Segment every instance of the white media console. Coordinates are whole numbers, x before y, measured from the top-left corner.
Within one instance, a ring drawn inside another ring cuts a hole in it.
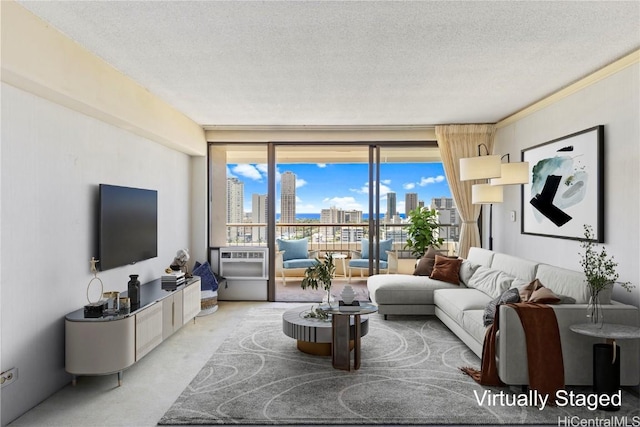
[[[195,318],[201,308],[201,293],[200,278],[195,276],[173,291],[163,290],[159,279],[140,286],[140,308],[127,314],[90,318],[85,317],[84,309],[79,309],[65,316],[65,370],[73,375],[72,385],[76,383],[77,375],[95,375],[118,374],[118,385],[122,384],[122,375],[124,370],[138,361],[190,320]],[[121,296],[127,296],[125,291]]]

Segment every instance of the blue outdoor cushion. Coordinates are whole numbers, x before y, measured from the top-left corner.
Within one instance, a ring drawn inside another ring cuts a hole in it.
[[[201,280],[201,291],[211,290],[215,292],[218,288],[218,282],[214,274],[211,269],[210,265],[207,260],[204,264],[196,263],[196,267],[192,273],[195,276],[199,276]]]
[[[380,240],[380,261],[388,261],[388,256],[386,251],[392,251],[393,239],[389,239],[385,240]],[[362,247],[362,259],[369,259],[370,247],[368,239],[362,239],[361,243]],[[375,254],[375,245],[371,245],[371,253]]]
[[[296,259],[308,259],[308,241],[307,237],[302,239],[294,240],[288,240],[276,239],[277,244],[280,251],[284,251],[283,257],[283,261],[286,261]]]
[[[349,261],[349,267],[367,269],[369,264],[369,260],[367,259],[354,259]],[[382,261],[382,259],[379,263],[380,270],[381,269],[387,269],[388,265],[387,261]]]
[[[282,262],[285,269],[300,268],[306,268],[314,266],[319,262],[314,259],[306,258],[308,259],[296,259]]]

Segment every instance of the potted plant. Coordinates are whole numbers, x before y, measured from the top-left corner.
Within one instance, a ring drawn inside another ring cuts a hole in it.
[[[603,245],[599,253],[594,242],[595,237],[591,226],[584,224],[584,239],[580,245],[585,251],[581,256],[580,263],[583,269],[590,296],[587,316],[592,323],[601,323],[604,321],[600,305],[599,298],[600,292],[613,286],[619,276],[616,270],[617,264],[614,260],[613,256],[609,257]],[[629,282],[619,283],[624,289],[630,292],[633,287]]]
[[[315,290],[320,287],[327,292],[327,302],[330,306],[331,296],[330,292],[332,284],[332,280],[335,273],[335,267],[332,255],[328,253],[323,262],[316,258],[317,263],[313,266],[309,267],[305,270],[303,279],[301,283],[302,290],[308,287]]]
[[[444,242],[443,238],[438,237],[438,232],[440,225],[438,219],[438,215],[436,210],[422,207],[419,207],[414,210],[410,211],[408,215],[408,224],[405,229],[407,233],[407,241],[405,247],[411,250],[411,254],[417,257],[422,257],[430,246],[439,247]]]

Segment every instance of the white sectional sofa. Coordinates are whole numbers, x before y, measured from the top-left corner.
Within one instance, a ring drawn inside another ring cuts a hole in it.
[[[592,385],[592,345],[603,340],[587,337],[573,332],[568,328],[573,324],[587,322],[587,311],[588,293],[582,273],[531,261],[479,248],[471,248],[467,259],[463,261],[460,270],[460,284],[451,284],[431,279],[426,276],[415,276],[404,274],[382,274],[369,277],[368,285],[371,301],[378,305],[379,311],[387,319],[388,315],[435,315],[480,358],[486,329],[483,322],[484,311],[488,303],[511,287],[519,287],[537,279],[562,299],[561,303],[551,305],[555,312],[559,327],[564,364],[566,385]],[[499,309],[499,333],[497,342],[498,374],[503,382],[510,385],[528,385],[527,357],[524,332],[517,314],[513,308],[503,305]],[[616,341],[621,348],[621,384],[633,386],[640,384],[640,346],[637,339]],[[605,322],[640,326],[640,311],[638,307],[611,301],[611,294],[601,296]]]

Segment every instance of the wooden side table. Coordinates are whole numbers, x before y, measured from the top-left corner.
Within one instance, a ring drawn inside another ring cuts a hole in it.
[[[372,304],[361,303],[360,309],[352,311],[343,311],[337,308],[328,310],[332,315],[332,363],[334,368],[350,371],[351,367],[350,345],[351,336],[350,332],[351,316],[354,316],[355,333],[353,337],[354,345],[353,344],[354,357],[353,370],[359,370],[361,362],[361,335],[360,330],[361,316],[377,312],[378,307]]]
[[[620,390],[620,347],[616,345],[616,340],[625,339],[640,339],[640,327],[628,325],[603,323],[602,325],[590,323],[582,323],[569,326],[571,330],[576,333],[587,336],[602,338],[606,339],[606,343],[597,343],[593,345],[593,390],[598,394],[605,394],[610,396],[616,393]],[[620,409],[619,406],[613,405],[599,407],[599,409],[610,411],[616,411]]]

